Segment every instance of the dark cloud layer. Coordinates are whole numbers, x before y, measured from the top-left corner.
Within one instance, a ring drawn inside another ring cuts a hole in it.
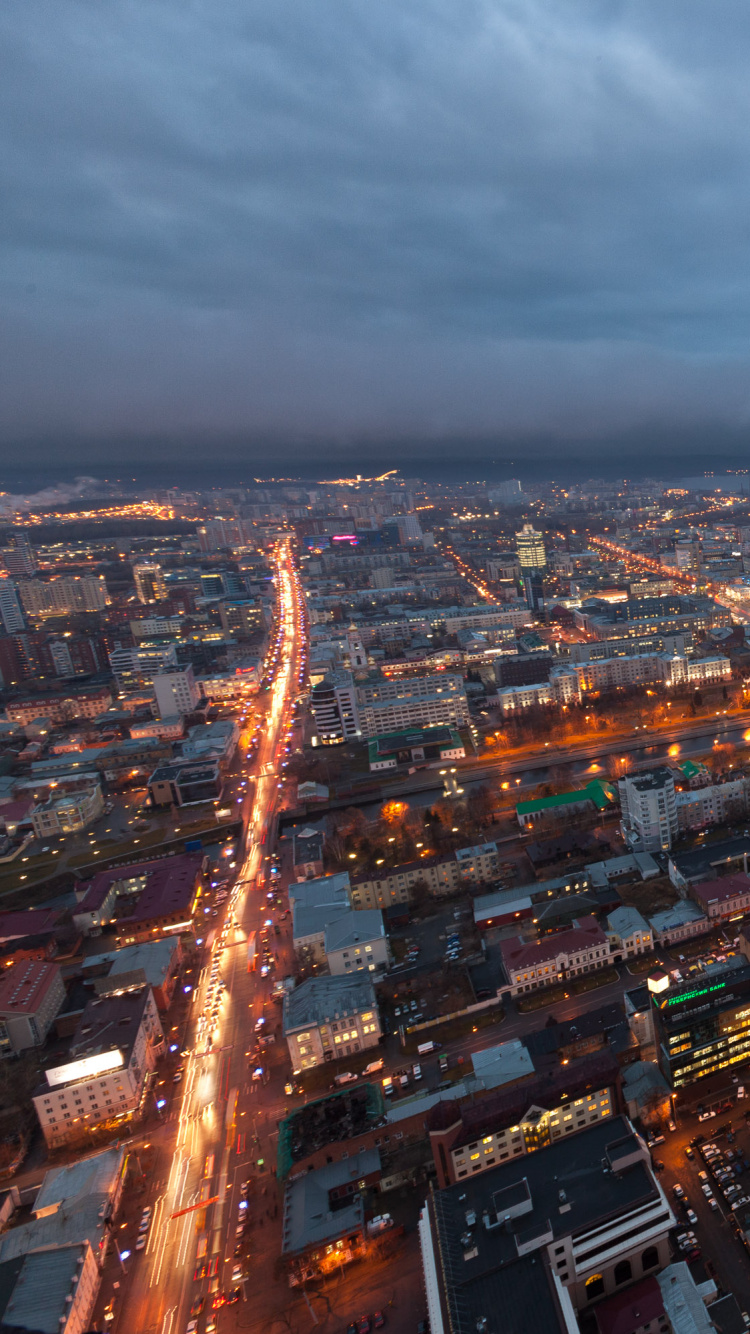
[[[149,440],[254,449],[322,447],[380,456],[397,442],[470,441],[480,448],[557,439],[575,454],[618,439],[679,452],[682,435],[725,433],[745,447],[750,353],[750,12],[742,3],[523,0],[329,0],[324,4],[251,0],[5,1],[0,11],[0,436],[8,459],[26,459],[30,450],[140,456]]]

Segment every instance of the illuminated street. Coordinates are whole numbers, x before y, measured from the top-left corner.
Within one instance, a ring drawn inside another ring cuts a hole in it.
[[[132,1274],[123,1280],[124,1296],[116,1305],[112,1330],[185,1330],[191,1306],[199,1297],[206,1297],[205,1311],[210,1312],[213,1294],[239,1286],[232,1279],[235,1226],[240,1212],[240,1186],[259,1156],[252,1146],[256,1125],[252,1110],[257,1104],[246,1052],[255,1039],[253,1029],[269,1002],[271,980],[247,969],[248,935],[266,919],[266,879],[256,886],[256,877],[263,874],[265,851],[281,786],[278,775],[293,701],[300,688],[300,607],[289,539],[281,540],[275,556],[279,593],[279,636],[278,664],[271,687],[257,755],[246,778],[255,777],[254,790],[246,800],[244,858],[233,890],[218,921],[194,992],[185,1044],[184,1078],[171,1104],[172,1119],[138,1140],[152,1140],[169,1174],[138,1203],[153,1205],[153,1220],[144,1254],[131,1256],[126,1263]],[[234,1324],[229,1307],[215,1312],[219,1328]],[[246,1260],[240,1266],[252,1285],[252,1273]],[[112,1297],[104,1283],[101,1296],[102,1303]],[[212,1312],[203,1327],[212,1330]],[[205,1209],[191,1207],[209,1200]]]

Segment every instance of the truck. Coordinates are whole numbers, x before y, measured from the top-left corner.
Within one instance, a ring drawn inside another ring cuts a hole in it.
[[[357,1081],[358,1076],[351,1072],[343,1072],[334,1076],[334,1086],[339,1087]]]
[[[363,1072],[365,1076],[373,1074],[378,1072],[384,1068],[384,1059],[381,1058],[368,1064]]]
[[[417,1051],[419,1056],[422,1057],[439,1049],[442,1044],[431,1040],[418,1045]]]
[[[366,1223],[367,1236],[372,1237],[378,1235],[383,1232],[388,1230],[394,1226],[392,1217],[388,1212],[374,1217]]]

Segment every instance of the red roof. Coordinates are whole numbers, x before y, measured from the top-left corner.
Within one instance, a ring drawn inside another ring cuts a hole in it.
[[[56,964],[34,959],[17,963],[0,974],[0,1013],[4,1016],[15,1014],[32,1014],[36,1013],[50,988],[60,976],[60,969]]]
[[[118,918],[131,924],[190,910],[197,880],[202,866],[203,854],[193,853],[172,856],[156,860],[111,868],[99,872],[89,884],[87,891],[75,911],[81,913],[101,907],[113,883],[145,876],[144,888],[132,897],[132,911]]]
[[[691,887],[691,892],[695,898],[699,900],[702,906],[707,907],[712,903],[722,903],[739,896],[750,894],[750,876],[741,871],[718,879],[697,883]]]
[[[40,908],[0,913],[0,942],[14,939],[46,931],[51,930],[60,917],[60,913],[52,909],[46,908]]]
[[[581,918],[569,929],[547,935],[538,941],[528,942],[519,937],[499,942],[505,968],[513,970],[521,968],[536,967],[557,958],[561,954],[569,954],[588,948],[607,945],[607,937],[594,916],[590,915]]]
[[[663,1315],[665,1309],[661,1292],[656,1278],[651,1276],[615,1295],[598,1303],[595,1309],[597,1323],[600,1334],[631,1334],[645,1325]]]

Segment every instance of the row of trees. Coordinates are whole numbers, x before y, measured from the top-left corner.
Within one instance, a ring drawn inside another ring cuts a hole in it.
[[[351,807],[330,817],[326,846],[328,858],[340,869],[351,869],[354,861],[359,872],[391,867],[423,856],[446,853],[480,840],[493,817],[493,798],[489,787],[483,786],[470,793],[465,801],[440,800],[428,807],[410,807],[406,802],[393,800],[382,805],[376,819],[369,820],[360,808]]]

